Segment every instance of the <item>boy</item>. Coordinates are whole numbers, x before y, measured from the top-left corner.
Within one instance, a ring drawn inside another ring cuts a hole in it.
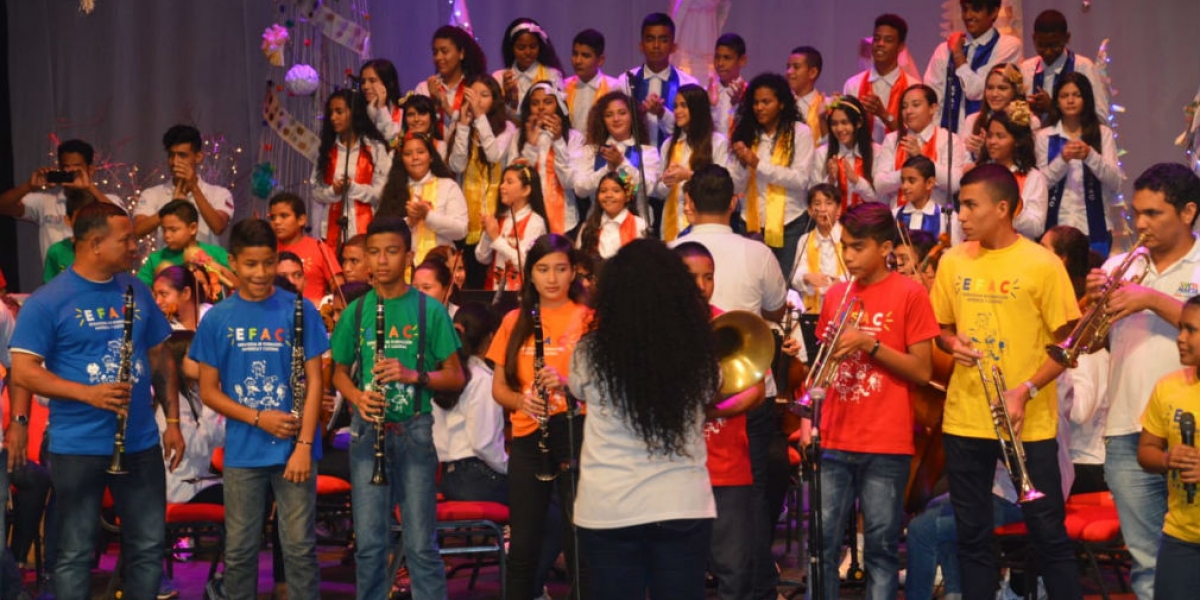
[[[228,189],[208,183],[199,177],[198,170],[204,157],[202,136],[196,128],[185,125],[174,125],[163,136],[162,143],[167,155],[167,165],[172,177],[171,181],[142,191],[134,212],[134,229],[137,236],[149,234],[159,225],[158,211],[172,200],[183,200],[194,205],[202,219],[199,224],[198,236],[201,241],[213,245],[221,244],[219,236],[225,231],[234,212],[234,201]],[[160,236],[158,242],[161,247],[163,241]]]
[[[817,314],[820,310],[823,298],[834,281],[843,281],[848,277],[842,258],[841,236],[842,230],[839,220],[841,213],[841,195],[838,187],[827,183],[820,183],[809,189],[807,202],[809,215],[816,227],[800,238],[792,272],[791,286],[801,294],[804,313]]]
[[[269,202],[269,220],[279,242],[278,253],[290,252],[298,256],[303,267],[304,285],[302,292],[306,299],[318,305],[333,286],[339,286],[345,282],[341,268],[329,247],[304,233],[308,225],[305,204],[299,196],[289,192],[282,192],[272,197]]]
[[[371,275],[366,259],[366,234],[359,234],[350,238],[343,247],[341,261],[345,282],[371,283]]]
[[[720,36],[716,42],[713,59],[713,67],[716,77],[710,76],[708,84],[709,99],[715,99],[711,107],[715,132],[728,138],[731,134],[735,118],[748,83],[742,78],[741,73],[747,62],[746,47],[744,39],[736,33],[727,33]]]
[[[872,129],[872,137],[875,143],[882,143],[887,133],[896,130],[900,123],[900,106],[903,93],[911,83],[904,70],[899,67],[899,58],[905,49],[908,25],[902,17],[891,13],[880,15],[875,19],[871,50],[872,56],[872,67],[848,79],[843,88],[844,95],[857,97],[869,114],[868,121]]]
[[[432,438],[431,396],[434,391],[458,392],[465,382],[456,351],[461,344],[445,307],[405,283],[404,271],[412,263],[411,233],[403,218],[379,215],[367,229],[367,259],[374,277],[374,289],[348,306],[332,335],[333,385],[356,409],[352,418],[350,456],[353,519],[357,544],[355,553],[357,596],[362,599],[386,598],[390,584],[387,567],[392,506],[399,503],[403,527],[403,543],[415,598],[447,598],[444,568],[435,540],[437,492],[434,483],[438,462]],[[377,435],[384,435],[389,486],[371,485]],[[384,359],[376,362],[376,306],[382,302],[385,313]],[[350,372],[356,361],[361,365],[362,381],[354,381]],[[381,415],[385,422],[380,429],[374,424]]]
[[[285,289],[292,288],[288,291],[295,291],[302,294],[306,286],[306,276],[302,260],[294,253],[290,251],[280,251],[278,255],[277,277],[287,282]],[[319,304],[319,300],[313,304]]]
[[[821,73],[823,66],[822,54],[813,46],[799,46],[792,50],[787,60],[785,76],[796,100],[796,105],[800,115],[813,134],[814,149],[825,143],[827,132],[825,116],[825,97],[815,89],[815,84]]]
[[[229,598],[257,597],[258,553],[267,494],[273,493],[278,510],[288,596],[294,599],[318,599],[319,575],[315,543],[316,462],[322,456],[318,428],[321,400],[321,355],[329,348],[321,318],[310,302],[303,301],[303,377],[309,382],[304,399],[293,397],[291,355],[295,343],[294,310],[296,295],[274,287],[277,262],[277,239],[266,220],[248,218],[234,225],[230,237],[233,267],[242,283],[236,293],[212,308],[200,323],[189,357],[199,364],[199,385],[202,402],[226,418],[224,485],[226,516],[225,587]],[[300,401],[305,402],[300,416],[294,414]]]
[[[747,598],[751,591],[752,560],[751,546],[753,525],[750,509],[753,491],[753,477],[750,464],[749,443],[746,433],[746,411],[758,406],[764,399],[765,385],[761,383],[707,407],[707,420],[704,431],[707,450],[707,465],[718,513],[710,547],[710,570],[717,581],[718,597],[724,600]],[[710,302],[715,288],[714,274],[715,264],[712,255],[705,246],[697,242],[686,242],[674,248],[693,276],[705,300]],[[714,318],[724,311],[709,304]]]
[[[169,202],[159,210],[157,220],[161,225],[163,246],[148,256],[138,271],[138,276],[147,286],[152,285],[155,274],[163,267],[191,263],[211,269],[215,269],[219,276],[228,282],[236,281],[236,276],[229,269],[228,255],[223,247],[202,242],[197,239],[199,214],[195,207],[189,202],[179,200]]]
[[[1020,70],[1026,88],[1024,92],[1032,109],[1045,123],[1052,103],[1051,95],[1058,78],[1067,73],[1079,72],[1089,79],[1093,89],[1096,111],[1101,123],[1108,123],[1109,104],[1106,85],[1100,80],[1094,64],[1089,58],[1077,55],[1067,48],[1070,38],[1067,21],[1061,12],[1051,9],[1039,14],[1034,22],[1032,39],[1037,56],[1021,61]]]
[[[605,36],[595,29],[584,29],[574,37],[571,61],[575,75],[564,81],[567,108],[573,130],[586,131],[588,115],[596,100],[613,90],[619,89],[617,80],[604,74],[601,70],[605,63]]]
[[[936,185],[936,174],[934,161],[922,155],[917,155],[907,158],[900,171],[900,194],[895,211],[896,220],[906,226],[911,231],[925,231],[936,237],[945,231],[948,222],[937,203],[932,201],[932,195]]]
[[[987,74],[994,65],[1004,63],[1018,64],[1022,54],[1021,41],[1016,37],[1000,34],[994,27],[1001,5],[1001,0],[962,0],[960,4],[965,33],[957,31],[950,33],[945,44],[937,44],[923,78],[925,84],[935,90],[941,112],[940,125],[956,134],[966,116],[978,112],[983,98]]]
[[[1154,598],[1164,600],[1193,599],[1200,584],[1200,572],[1195,567],[1200,561],[1200,503],[1195,502],[1196,489],[1200,481],[1200,453],[1194,445],[1195,416],[1200,413],[1200,401],[1197,368],[1200,364],[1200,296],[1192,296],[1185,304],[1177,338],[1180,361],[1186,368],[1165,376],[1157,382],[1144,412],[1138,450],[1138,462],[1147,472],[1167,475],[1169,505],[1163,525],[1154,584]],[[1183,439],[1182,425],[1186,417],[1191,417],[1193,439],[1189,442]]]
[[[43,283],[47,283],[65,270],[73,263],[75,258],[74,245],[74,236],[59,241],[48,248],[45,255]],[[91,194],[73,194],[67,197],[65,214],[63,220],[67,227],[71,228],[78,211],[84,206],[95,200]]]
[[[963,177],[958,220],[968,241],[948,249],[940,261],[932,296],[935,316],[942,330],[937,345],[956,359],[949,383],[943,425],[947,472],[959,542],[960,569],[964,600],[994,599],[999,575],[993,548],[992,472],[1001,452],[990,412],[985,402],[985,385],[994,392],[992,366],[1001,367],[1009,389],[996,401],[1005,403],[1023,443],[1030,481],[1044,496],[1021,506],[1047,592],[1052,600],[1076,600],[1081,597],[1078,564],[1064,525],[1065,511],[1055,439],[1057,420],[1055,379],[1064,369],[1048,357],[1043,347],[1059,340],[1080,315],[1070,279],[1061,260],[1050,251],[1023,237],[1012,227],[1012,210],[1020,198],[1017,180],[1007,168],[992,164],[977,166]],[[980,367],[988,380],[981,381]]]
[[[677,91],[683,85],[700,83],[695,78],[670,64],[670,57],[676,48],[675,35],[675,22],[666,14],[657,12],[648,14],[642,22],[639,48],[644,58],[644,65],[623,73],[618,78],[621,89],[642,105],[645,111],[650,143],[656,147],[660,146],[674,129],[674,104]]]
[[[857,497],[863,514],[865,537],[864,560],[867,570],[867,599],[880,600],[896,597],[898,586],[898,544],[903,521],[903,495],[913,451],[913,405],[908,386],[927,383],[932,373],[932,342],[939,332],[926,291],[918,284],[888,269],[887,258],[892,252],[899,231],[886,205],[868,202],[851,208],[841,217],[843,253],[847,269],[854,281],[834,285],[822,304],[817,330],[823,332],[838,315],[847,286],[852,286],[849,297],[862,303],[863,317],[858,328],[849,323],[833,348],[832,359],[842,361],[828,383],[827,396],[820,409],[822,444],[819,473],[822,478],[822,521],[824,598],[838,598],[838,561],[848,511]],[[811,422],[805,420],[801,426],[802,445],[808,446],[811,436]]]

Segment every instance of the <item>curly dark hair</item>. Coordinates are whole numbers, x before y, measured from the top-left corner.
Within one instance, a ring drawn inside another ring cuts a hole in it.
[[[633,126],[633,131],[639,134],[636,141],[640,145],[647,145],[649,141],[647,128],[646,115],[641,105],[633,101],[628,95],[621,91],[612,91],[597,99],[588,114],[585,142],[590,146],[599,147],[604,145],[610,134],[604,121],[604,114],[610,104],[614,102],[623,102],[632,113],[631,117],[638,120]]]
[[[350,125],[354,134],[364,146],[369,139],[386,145],[387,142],[371,120],[367,113],[365,101],[361,95],[349,89],[341,89],[334,92],[327,98],[324,109],[320,137],[317,172],[323,177],[328,168],[331,150],[335,147],[337,136],[329,116],[332,111],[331,106],[334,99],[341,99],[350,111],[351,118]]]
[[[410,178],[402,159],[404,145],[412,140],[419,140],[430,154],[430,171],[434,177],[452,179],[456,176],[443,161],[440,154],[437,150],[432,137],[422,133],[416,134],[406,134],[397,151],[397,155],[388,174],[384,188],[381,194],[380,200],[376,215],[390,215],[402,217],[406,216],[406,205],[410,198],[409,182]]]
[[[463,74],[468,77],[487,73],[486,57],[482,49],[471,35],[459,27],[451,25],[444,25],[435,30],[431,42],[440,39],[450,40],[463,54],[461,65]]]
[[[537,61],[544,66],[562,72],[562,64],[548,35],[544,36],[525,30],[514,33],[514,29],[521,25],[530,24],[542,29],[538,22],[530,18],[521,17],[512,21],[506,29],[502,46],[502,55],[505,68],[514,68],[515,58],[514,47],[518,36],[525,33],[529,33],[538,39],[539,47]]]
[[[1029,126],[1014,123],[1007,112],[1002,111],[993,113],[987,117],[986,127],[990,128],[993,123],[1000,123],[1014,139],[1014,146],[1012,152],[1013,163],[1021,174],[1026,174],[1036,167],[1036,158],[1033,134]],[[988,162],[992,160],[985,144],[980,151],[980,162]]]
[[[708,93],[700,85],[688,84],[679,88],[676,98],[676,107],[682,102],[688,108],[689,120],[687,127],[683,127],[687,143],[692,150],[688,169],[694,171],[700,167],[713,162],[712,144],[714,127]],[[662,155],[664,163],[668,162],[680,135],[680,127],[677,123],[670,143],[665,149]]]
[[[535,265],[549,254],[562,253],[566,255],[572,269],[577,265],[577,256],[570,240],[563,235],[550,233],[538,238],[528,252],[523,267],[523,281],[519,296],[518,316],[506,348],[503,375],[505,384],[514,392],[521,392],[521,386],[517,372],[520,349],[533,333],[533,322],[530,315],[535,304],[539,303],[539,295],[533,283],[532,273]],[[573,302],[579,303],[583,295],[582,287],[577,279],[572,282],[568,292],[569,299]]]
[[[404,102],[401,106],[404,116],[401,120],[403,134],[418,133],[423,132],[413,132],[409,131],[406,115],[410,109],[421,115],[427,115],[431,117],[429,135],[438,140],[442,139],[442,128],[439,127],[440,117],[438,103],[428,96],[417,94],[411,94]]]
[[[758,122],[753,110],[754,98],[757,91],[762,88],[771,90],[782,107],[775,138],[775,145],[784,144],[787,151],[787,163],[791,165],[795,150],[794,127],[796,123],[803,122],[786,79],[777,73],[763,73],[753,78],[748,85],[744,95],[745,100],[739,106],[735,127],[730,142],[741,142],[751,149],[764,129]]]
[[[648,453],[670,456],[687,456],[688,439],[705,407],[718,395],[719,377],[717,358],[710,322],[710,310],[681,258],[657,240],[641,239],[626,244],[606,265],[594,295],[594,316],[589,333],[579,347],[606,396],[621,417],[646,444]]]
[[[863,176],[868,182],[872,182],[872,177],[874,157],[873,152],[872,129],[867,125],[864,108],[859,100],[852,96],[844,95],[837,98],[837,103],[831,106],[826,114],[827,126],[832,133],[832,118],[834,111],[842,112],[854,128],[854,143],[857,151],[863,162]],[[837,157],[840,150],[840,142],[831,133],[828,137],[828,152],[825,160]]]

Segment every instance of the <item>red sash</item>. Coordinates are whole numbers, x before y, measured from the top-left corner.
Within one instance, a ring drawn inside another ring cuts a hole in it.
[[[1013,210],[1013,216],[1014,218],[1020,214],[1023,209],[1023,197],[1024,187],[1028,176],[1028,172],[1023,174],[1018,171],[1014,171],[1013,174],[1018,183],[1018,187],[1020,194],[1017,199],[1016,204]]]
[[[517,265],[506,263],[503,270],[504,290],[520,291],[522,284],[522,274]],[[533,214],[532,212],[524,218],[515,222],[512,236],[515,240],[509,239],[516,242],[513,247],[517,248],[518,256],[522,258],[520,248],[522,239],[529,221]],[[492,267],[488,270],[485,281],[485,290],[496,290],[496,274],[500,270],[497,264],[498,257],[493,253]],[[499,224],[502,232],[505,221],[511,217],[507,216],[502,217]]]
[[[844,211],[850,207],[856,206],[864,201],[857,193],[851,194],[849,190],[849,184],[844,157],[838,155],[839,173],[838,184],[842,194],[842,210]],[[864,177],[863,168],[863,158],[855,156],[853,168],[856,175],[860,178]]]
[[[894,125],[899,123],[900,115],[900,105],[903,94],[907,87],[907,78],[904,70],[900,69],[899,75],[892,87],[887,105],[887,112],[893,117],[892,126],[885,126],[886,132],[895,131]],[[857,96],[861,100],[874,91],[869,78],[870,73],[869,69],[863,76]],[[866,121],[867,130],[873,130],[874,115],[868,113]]]
[[[370,185],[373,179],[374,171],[373,159],[369,146],[364,143],[359,145],[359,150],[353,177],[353,182],[363,185]],[[339,200],[330,207],[328,214],[328,223],[325,241],[331,248],[336,248],[340,238],[341,228],[337,221],[344,215],[345,210],[343,202]],[[356,231],[364,234],[374,214],[373,207],[368,203],[354,201],[354,207]],[[330,149],[330,159],[325,172],[324,181],[326,185],[333,185],[335,173],[338,168],[338,149],[336,145]]]
[[[638,238],[639,234],[637,226],[637,217],[631,213],[627,213],[625,220],[621,224],[619,228],[620,240],[620,245],[623,246]]]
[[[922,154],[931,160],[936,164],[937,158],[937,128],[931,137],[924,145]],[[898,136],[897,141],[897,148],[895,158],[895,169],[900,170],[908,157],[904,145],[900,143],[900,139]],[[897,195],[897,206],[904,206],[907,202],[902,192]]]

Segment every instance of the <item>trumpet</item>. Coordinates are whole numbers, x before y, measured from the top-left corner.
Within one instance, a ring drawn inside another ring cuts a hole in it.
[[[384,428],[387,410],[386,405],[379,413],[373,417],[375,433],[374,450],[374,463],[372,476],[370,481],[371,485],[382,486],[388,485],[385,460],[385,450],[386,433]],[[375,325],[375,356],[374,365],[378,365],[385,357],[385,313],[383,299],[377,297]],[[367,391],[384,392],[383,388],[373,376],[367,387]]]
[[[132,384],[133,332],[136,306],[132,286],[127,286],[124,297],[123,331],[122,342],[120,348],[117,382]],[[129,473],[123,466],[123,459],[125,454],[129,406],[116,414],[116,430],[114,436],[114,444],[110,464],[106,472],[115,475],[121,475]]]
[[[988,403],[994,427],[1001,449],[1002,457],[1007,471],[1019,489],[1018,503],[1027,503],[1044,497],[1043,493],[1034,488],[1028,474],[1025,451],[1020,437],[1016,434],[1004,397],[1007,388],[1002,371],[998,365],[992,364],[992,378],[988,378],[981,362],[976,362],[983,387],[985,399]],[[995,402],[989,389],[990,383],[996,394]]]
[[[1077,368],[1079,354],[1092,353],[1101,349],[1112,325],[1112,320],[1108,313],[1108,309],[1113,293],[1127,281],[1138,285],[1145,276],[1149,266],[1149,251],[1145,246],[1146,234],[1142,234],[1136,240],[1134,249],[1128,253],[1124,259],[1109,275],[1108,281],[1102,286],[1099,298],[1093,302],[1088,310],[1080,319],[1065,341],[1058,344],[1050,344],[1045,347],[1050,357],[1059,364],[1069,368]],[[1144,261],[1142,271],[1126,280],[1126,276],[1138,261]]]
[[[865,316],[864,304],[861,298],[850,296],[855,279],[851,277],[842,298],[834,320],[830,322],[831,332],[823,340],[805,382],[805,389],[827,389],[844,358],[834,358],[833,353],[838,342],[848,327],[857,327]]]

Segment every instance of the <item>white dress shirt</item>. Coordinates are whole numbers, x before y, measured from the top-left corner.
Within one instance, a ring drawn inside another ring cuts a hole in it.
[[[175,184],[169,181],[143,190],[134,209],[134,216],[156,216],[159,210],[173,199]],[[228,189],[207,182],[199,177],[198,187],[211,207],[218,212],[231,218],[234,212],[234,203],[232,195]],[[219,246],[223,245],[218,234],[213,232],[201,213],[198,222],[197,241]],[[156,228],[155,233],[158,248],[164,247],[160,228]],[[185,199],[196,206],[196,201],[190,190]]]
[[[584,141],[583,135],[578,131],[570,129],[566,141],[561,137],[551,139],[551,135],[542,129],[536,140],[527,141],[522,149],[518,147],[520,135],[513,135],[513,150],[509,152],[512,157],[525,159],[530,165],[534,165],[540,178],[544,197],[549,198],[547,169],[552,168],[557,179],[563,190],[565,206],[564,231],[571,231],[580,221],[574,186],[574,171],[572,167],[577,156],[583,151]],[[550,152],[552,148],[554,152],[554,163],[549,165]]]
[[[1064,50],[1056,61],[1046,66],[1040,56],[1035,56],[1021,62],[1020,70],[1025,88],[1023,92],[1027,95],[1032,95],[1035,74],[1039,71],[1043,71],[1043,83],[1044,89],[1054,102],[1053,95],[1054,86],[1061,74],[1067,59],[1067,50]],[[1103,124],[1108,122],[1109,109],[1108,86],[1101,81],[1093,60],[1079,54],[1075,54],[1075,71],[1083,75],[1088,79],[1092,86],[1097,116]]]
[[[659,72],[650,71],[648,67],[644,66],[637,68],[637,73],[647,80],[647,95],[657,95],[662,97],[667,89],[671,70],[675,71],[678,76],[678,88],[690,84],[700,85],[698,80],[689,74],[670,65],[665,69]],[[673,110],[665,105],[662,117],[652,114],[646,115],[650,143],[658,147],[665,138],[674,130],[675,122]],[[621,74],[618,78],[621,88],[629,95],[637,101],[633,88],[633,82],[629,81],[628,72]],[[664,97],[664,101],[670,100]]]
[[[669,153],[673,153],[673,136],[668,138],[664,141],[659,163],[660,167],[655,185],[650,191],[649,196],[666,200],[670,197],[670,187],[664,183],[663,177],[670,164],[670,158]],[[728,147],[728,138],[718,133],[714,133],[711,141],[712,151],[712,163],[729,169],[731,158]],[[691,170],[692,149],[688,142],[685,132],[679,132],[680,137],[678,143],[682,147],[681,156],[679,163]],[[689,223],[684,212],[685,197],[680,186],[677,201],[678,231],[682,231],[688,227]],[[677,185],[682,186],[683,181]]]
[[[967,34],[964,49],[966,62],[955,70],[963,91],[963,101],[959,109],[958,123],[960,132],[966,116],[966,100],[983,100],[987,75],[993,66],[1003,63],[1019,64],[1022,54],[1022,44],[1019,38],[1009,35],[1002,35],[993,27],[981,37],[976,39]],[[947,65],[951,58],[947,42],[940,42],[936,46],[923,78],[925,84],[931,87],[937,95],[940,109],[934,120],[940,124],[942,111],[947,110],[945,96],[946,88]],[[998,34],[1000,37],[985,64],[978,69],[971,69],[972,61],[977,48],[987,44]]]
[[[774,166],[771,161],[775,139],[765,133],[760,134],[756,152],[759,159],[756,180],[759,198],[760,225],[765,223],[768,185],[781,185],[786,192],[785,224],[792,222],[803,214],[807,207],[806,194],[810,181],[813,154],[815,150],[810,129],[803,122],[797,122],[794,126],[794,150],[791,164],[786,166]],[[737,192],[743,194],[747,193],[749,178],[749,170],[737,159],[730,157],[730,171]],[[745,202],[741,213],[745,217]],[[729,310],[726,306],[717,305],[722,309]]]
[[[518,273],[522,272],[525,258],[536,239],[547,233],[547,226],[542,217],[534,213],[531,207],[527,204],[516,212],[515,219],[508,215],[502,220],[500,237],[494,241],[484,230],[475,249],[475,257],[481,264],[490,265],[497,269],[504,269],[511,264]],[[513,243],[516,222],[529,218],[518,244]]]
[[[871,172],[860,177],[854,183],[848,175],[846,179],[848,189],[846,194],[856,194],[864,201],[878,201],[878,196],[872,183],[883,171],[883,164],[880,159],[882,152],[882,146],[873,142]],[[822,144],[813,155],[812,176],[812,185],[819,183],[828,183],[836,186],[840,185],[835,174],[828,171],[828,160],[829,148],[828,144]],[[856,158],[860,157],[856,148],[851,148],[839,145],[838,158],[842,159],[846,170],[852,172]],[[844,198],[842,202],[847,202],[849,198]]]
[[[445,102],[442,108],[444,113],[443,125],[448,130],[458,120],[459,112],[453,108],[453,103],[465,81],[465,77],[460,78],[454,86],[446,86],[440,75],[438,79],[445,88]],[[381,133],[384,133],[385,139],[393,140],[402,134],[403,113],[401,110],[400,123],[397,123],[390,118],[388,120],[393,125],[382,124],[391,128],[390,133],[380,129]],[[414,94],[432,97],[427,78],[418,83],[413,92]],[[502,79],[498,77],[497,82],[502,83]],[[382,122],[381,120],[377,122],[377,128]]]
[[[874,66],[853,76],[846,81],[843,88],[843,94],[849,96],[857,98],[862,84],[862,77],[868,77],[874,95],[880,99],[886,109],[894,87],[899,79],[902,70],[898,65],[885,75],[881,75]],[[873,118],[872,138],[875,143],[882,143],[887,134],[886,126],[880,118]],[[914,84],[919,81],[908,80],[909,85]],[[894,116],[899,120],[899,115]]]
[[[602,82],[606,83],[608,92],[619,91],[621,87],[617,79],[598,71],[596,75],[589,81],[583,81],[577,76],[572,76],[563,81],[564,94],[573,82],[575,85],[575,92],[570,108],[570,119],[572,128],[581,132],[586,131],[589,113],[595,102],[600,96],[599,92]]]
[[[459,185],[451,178],[437,178],[437,192],[436,199],[431,200],[434,205],[424,218],[425,225],[436,234],[436,246],[450,245],[466,236],[468,225],[467,205]],[[419,180],[409,182],[410,200],[420,200],[424,185],[435,177],[431,171]],[[416,225],[410,222],[410,228]],[[416,244],[414,239],[414,250]]]
[[[492,74],[497,83],[503,87],[505,73],[510,71],[514,73],[518,92],[518,103],[523,102],[529,90],[538,80],[538,72],[541,65],[536,59],[526,70],[518,70],[515,65],[506,69],[499,69]],[[548,80],[555,90],[562,90],[562,75],[559,70],[549,67],[544,67],[545,73],[544,79]]]
[[[1084,165],[1090,168],[1100,182],[1106,225],[1110,231],[1113,227],[1113,220],[1109,209],[1124,177],[1118,162],[1116,145],[1112,130],[1105,125],[1100,125],[1101,151],[1091,150],[1085,160],[1074,159],[1067,162],[1060,154],[1052,161],[1048,160],[1050,136],[1064,135],[1061,122],[1038,131],[1035,137],[1035,148],[1038,168],[1045,177],[1047,186],[1051,189],[1066,177],[1066,181],[1059,210],[1057,224],[1075,227],[1086,234],[1090,234],[1085,200]]]
[[[792,287],[806,297],[816,294],[825,294],[830,286],[818,287],[811,285],[804,281],[804,276],[811,272],[809,265],[808,245],[812,236],[816,237],[818,253],[818,272],[831,277],[831,284],[843,280],[850,275],[843,273],[838,273],[842,262],[839,258],[838,251],[842,229],[841,223],[835,223],[828,235],[823,235],[819,229],[814,229],[800,238],[797,246],[795,263],[793,269]]]
[[[1059,399],[1060,431],[1065,430],[1070,458],[1073,463],[1103,465],[1105,456],[1104,439],[1107,416],[1109,408],[1108,392],[1109,352],[1105,348],[1094,354],[1080,354],[1078,367],[1064,371],[1057,379],[1057,388]]]
[[[601,179],[610,171],[608,164],[604,163],[598,168],[594,167],[599,149],[591,145],[584,145],[575,158],[572,166],[575,196],[579,198],[594,198]],[[627,158],[623,159],[617,169],[627,174],[636,184],[641,185],[641,172],[645,173],[648,193],[657,187],[660,170],[660,156],[658,151],[653,145],[641,145],[642,168],[640,169]],[[635,143],[632,138],[618,142],[610,136],[604,144],[618,147],[624,158]]]
[[[721,83],[719,78],[714,77],[710,82],[710,88],[715,88],[716,102],[712,105],[711,110],[714,127],[714,132],[728,138],[731,134],[731,124],[735,118],[741,102],[735,103],[733,97],[736,91],[745,91],[746,81],[740,77],[732,81],[727,85]]]
[[[511,121],[505,121],[504,129],[498,134],[494,134],[486,116],[478,116],[469,126],[460,122],[456,125],[453,143],[447,163],[451,170],[461,177],[465,171],[470,157],[472,129],[476,132],[475,144],[479,147],[489,164],[505,167],[512,161],[509,154],[513,147],[512,141],[519,131]]]
[[[373,210],[377,208],[391,168],[393,157],[386,145],[374,140],[365,140],[361,143],[356,142],[348,152],[343,142],[339,139],[335,146],[337,151],[334,169],[334,182],[346,174],[348,181],[346,197],[352,201],[371,205]],[[342,194],[335,193],[332,185],[325,184],[325,173],[319,172],[319,167],[314,165],[311,180],[313,201],[323,205],[332,205],[342,200]],[[360,150],[365,143],[370,154],[373,166],[372,180],[369,184],[358,183],[355,178]],[[347,238],[366,232],[357,230],[356,219],[350,218],[348,222]],[[319,221],[321,235],[328,231],[328,223],[331,216],[323,212]],[[341,215],[333,215],[335,221]]]
[[[954,191],[958,190],[966,153],[960,137],[931,122],[926,128],[917,134],[922,149],[934,134],[938,137],[935,145],[937,156],[935,163],[936,186],[932,194],[932,199],[939,205],[945,205],[949,200],[948,192],[952,180]],[[888,202],[891,207],[897,206],[901,169],[894,167],[899,141],[899,130],[887,135],[878,159],[881,165],[882,170],[874,183],[876,192],[880,200]]]
[[[808,115],[814,103],[819,103],[821,99],[815,88],[804,95],[800,96],[795,99],[800,118],[803,122],[807,124]],[[812,131],[810,126],[810,132],[812,135],[815,147],[826,143],[826,136],[819,131]],[[821,119],[825,118],[825,114],[820,114]]]
[[[434,422],[432,430],[433,440],[439,461],[444,463],[470,458],[478,458],[498,473],[507,473],[508,455],[505,449],[503,408],[492,399],[493,370],[479,356],[470,356],[465,367],[470,371],[470,380],[461,392],[458,401],[452,409],[446,410],[435,403],[432,408]]]
[[[635,219],[636,229],[639,238],[646,229],[646,223],[642,218],[632,213],[626,208],[613,217],[609,217],[606,213],[602,215],[598,238],[598,252],[602,258],[606,259],[610,258],[618,252],[622,246],[621,233],[621,227],[627,219]]]

